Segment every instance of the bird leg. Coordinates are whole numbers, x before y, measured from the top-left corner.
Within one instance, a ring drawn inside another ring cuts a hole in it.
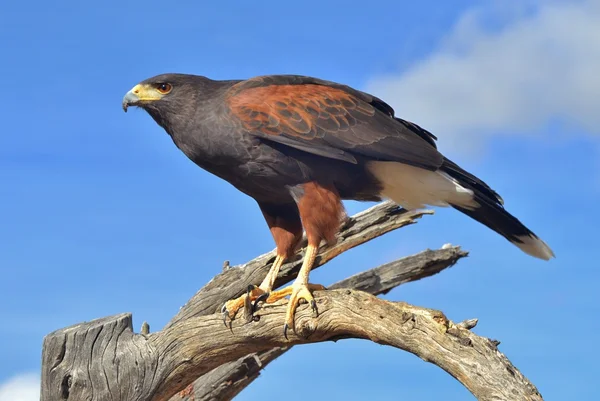
[[[307,247],[302,266],[293,284],[280,290],[274,292],[269,295],[265,302],[272,303],[289,295],[290,298],[287,309],[284,327],[284,335],[287,339],[287,331],[290,326],[295,330],[294,321],[294,315],[299,302],[303,299],[309,303],[313,311],[313,315],[319,315],[314,298],[311,291],[320,290],[325,290],[324,286],[317,284],[312,284],[308,283],[309,274],[314,264],[318,249],[318,245],[310,244]]]
[[[234,299],[227,301],[223,306],[221,310],[222,311],[225,324],[228,316],[232,320],[239,309],[244,307],[245,315],[246,318],[249,322],[253,317],[253,313],[258,302],[266,299],[271,291],[280,269],[287,257],[279,255],[278,254],[271,268],[261,284],[257,287],[253,285],[249,285],[246,294]],[[251,304],[253,300],[255,304]]]

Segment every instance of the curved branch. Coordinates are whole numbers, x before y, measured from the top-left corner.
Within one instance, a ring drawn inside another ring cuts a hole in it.
[[[364,291],[375,295],[384,294],[399,285],[436,274],[449,267],[453,266],[459,259],[468,255],[466,251],[461,250],[459,246],[453,247],[445,246],[441,249],[423,251],[415,255],[408,256],[347,278],[327,287],[331,289],[338,289],[347,288]],[[177,394],[171,401],[231,400],[258,377],[261,370],[274,360],[289,350],[292,347],[281,347],[262,352],[247,355],[235,361],[222,365],[202,376],[184,390]]]
[[[543,400],[538,391],[496,348],[495,342],[478,336],[447,319],[441,311],[418,307],[401,302],[390,302],[360,291],[343,289],[314,292],[320,315],[314,318],[308,305],[300,305],[296,315],[296,332],[288,333],[289,342],[282,333],[287,301],[283,301],[266,306],[258,311],[259,320],[250,323],[235,320],[230,327],[224,326],[219,314],[191,318],[162,331],[149,335],[147,339],[131,333],[130,316],[125,315],[77,326],[63,332],[62,337],[65,341],[91,345],[91,352],[102,355],[84,369],[81,360],[65,353],[52,370],[54,374],[59,374],[66,359],[81,366],[60,382],[63,387],[62,399],[74,399],[146,401],[166,401],[196,377],[222,364],[236,359],[250,352],[260,352],[276,347],[352,338],[366,339],[410,352],[424,360],[438,365],[462,383],[480,400]],[[110,330],[110,341],[99,335],[105,330]],[[50,387],[52,383],[44,382],[43,386]],[[95,372],[96,376],[90,378],[90,372]]]
[[[448,320],[442,312],[414,306],[401,302],[389,302],[360,291],[346,289],[317,292],[316,297],[320,317],[312,318],[310,309],[305,304],[300,308],[296,317],[296,335],[290,336],[290,342],[285,339],[281,330],[284,320],[286,302],[265,306],[258,314],[260,321],[250,323],[234,322],[231,329],[223,326],[220,316],[216,315],[190,319],[181,325],[164,331],[149,340],[166,362],[186,361],[186,372],[204,373],[215,367],[251,352],[263,351],[269,348],[351,338],[360,338],[395,347],[412,353],[424,360],[438,365],[462,383],[480,400],[542,400],[541,396],[535,387],[497,349],[494,341],[478,336]],[[178,369],[164,369],[164,388],[172,391],[160,392],[153,397],[153,401],[167,400],[173,393],[173,388],[180,380],[183,373]]]

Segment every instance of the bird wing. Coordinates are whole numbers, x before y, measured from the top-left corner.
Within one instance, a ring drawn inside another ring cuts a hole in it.
[[[439,168],[444,159],[435,146],[435,136],[413,123],[395,117],[393,108],[376,97],[340,84],[309,77],[293,75],[272,75],[249,79],[235,84],[225,94],[225,100],[233,117],[249,133],[264,139],[322,156],[356,163],[356,155],[383,161],[396,161],[432,170]]]

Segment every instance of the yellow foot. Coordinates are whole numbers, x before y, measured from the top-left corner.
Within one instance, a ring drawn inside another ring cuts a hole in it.
[[[312,294],[312,291],[321,290],[326,290],[324,286],[317,284],[302,284],[294,283],[294,284],[278,291],[271,293],[265,302],[268,303],[272,303],[290,294],[290,298],[287,309],[284,327],[284,335],[287,340],[287,331],[290,326],[295,330],[294,323],[294,315],[297,307],[302,299],[308,302],[312,309],[314,317],[318,316],[318,312],[315,300]]]
[[[221,310],[223,317],[224,324],[227,325],[227,320],[228,316],[232,321],[239,309],[244,308],[246,320],[249,321],[253,319],[253,314],[255,307],[251,303],[259,298],[264,299],[268,293],[259,287],[252,285],[248,285],[247,293],[235,299],[227,301],[223,306]]]

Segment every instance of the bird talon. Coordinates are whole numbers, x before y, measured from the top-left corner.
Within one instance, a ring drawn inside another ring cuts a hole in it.
[[[222,312],[223,318],[223,322],[226,327],[227,327],[227,323],[228,311],[227,312],[226,308],[222,308],[224,309]]]
[[[224,316],[224,321],[226,321],[228,316],[233,321],[236,315],[240,309],[244,308],[244,316],[247,322],[254,321],[254,313],[256,310],[258,301],[265,300],[269,295],[261,288],[251,284],[247,286],[247,289],[246,293],[235,299],[230,300],[225,303],[221,309],[221,312]]]
[[[250,293],[250,285],[248,294],[244,299],[244,315],[245,317],[247,322],[253,321],[253,308]]]
[[[320,290],[324,287],[318,284],[304,283],[294,283],[293,285],[281,290],[277,291],[277,294],[271,294],[271,298],[280,296],[286,294],[290,294],[290,299],[287,307],[284,330],[284,335],[287,340],[287,329],[291,327],[295,330],[294,316],[298,305],[306,302],[311,308],[313,313],[313,317],[318,317],[318,311],[316,302],[311,292],[316,290]]]
[[[289,327],[290,326],[286,323],[285,322],[283,329],[283,334],[286,339],[287,340],[288,340],[287,331]]]
[[[258,307],[259,302],[263,302],[267,300],[269,298],[270,294],[269,292],[265,292],[256,298],[252,305],[252,313],[256,312]]]

